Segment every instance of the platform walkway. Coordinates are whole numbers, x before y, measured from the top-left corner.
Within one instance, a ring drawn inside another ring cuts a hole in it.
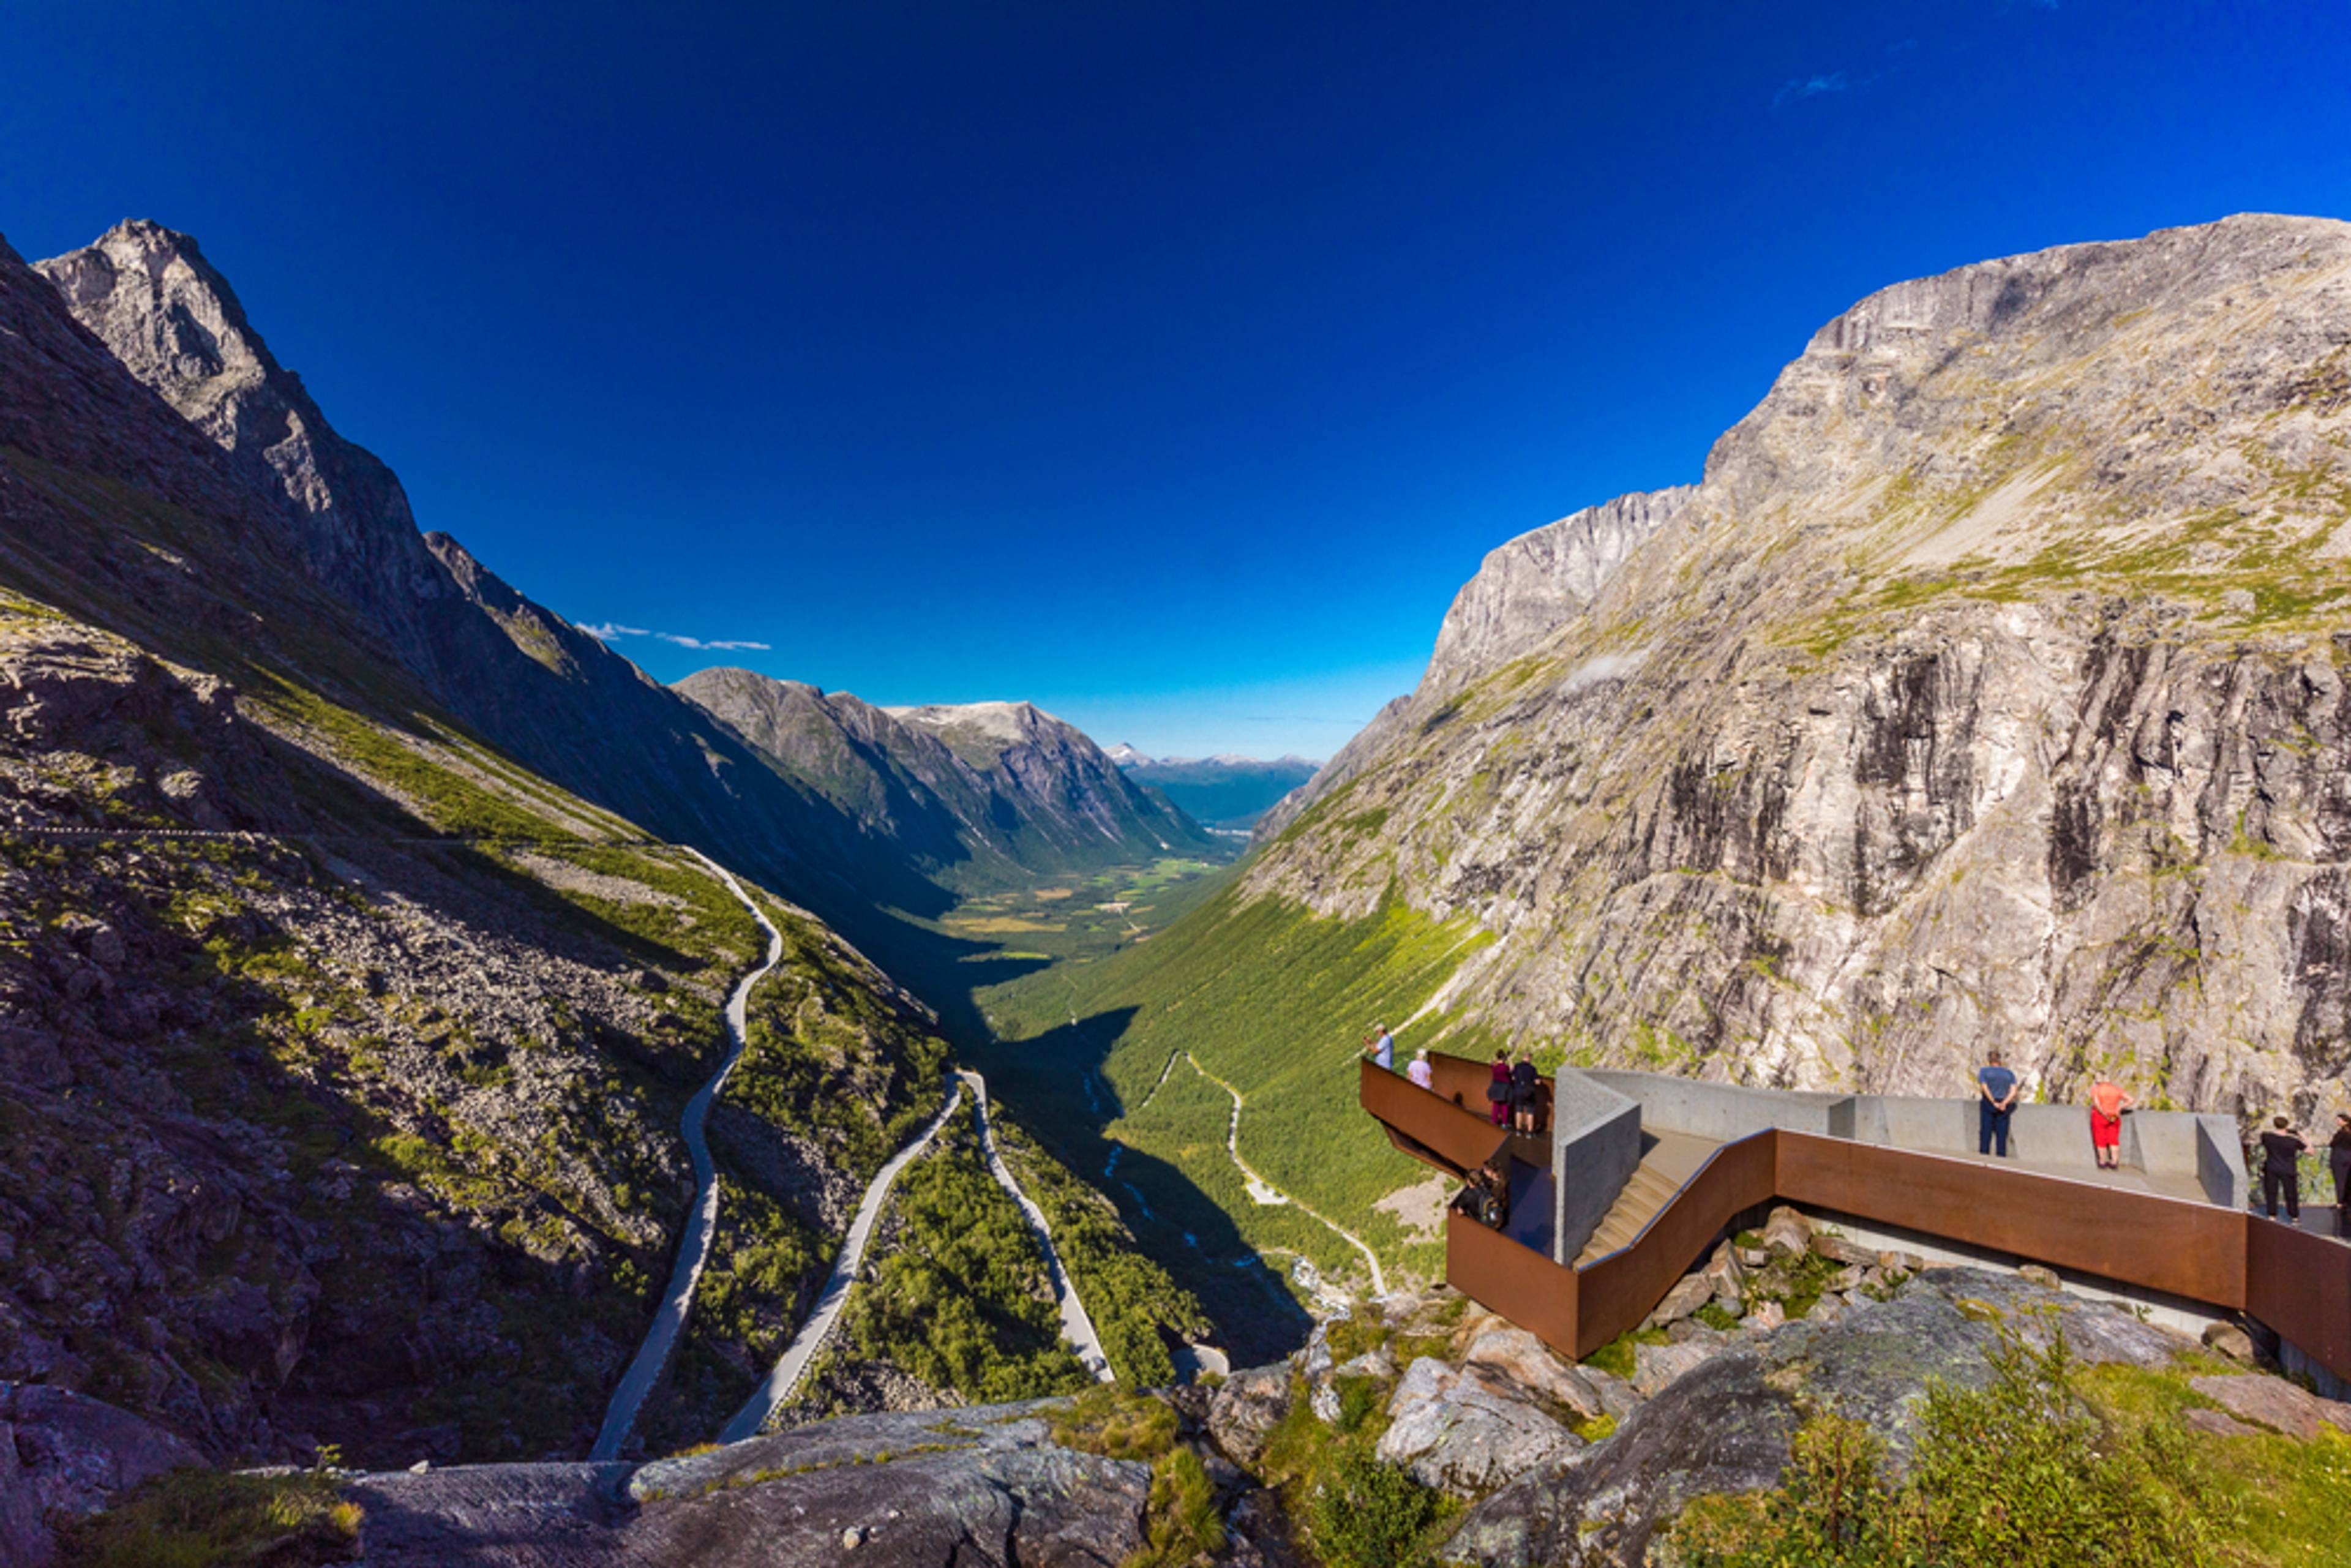
[[[1950,1150],[1922,1150],[1774,1124],[1722,1141],[1644,1127],[1640,1163],[1573,1263],[1554,1260],[1552,1160],[1530,1139],[1512,1138],[1470,1110],[1480,1063],[1440,1061],[1435,1093],[1366,1063],[1361,1071],[1360,1100],[1398,1148],[1454,1176],[1495,1159],[1511,1173],[1512,1222],[1499,1233],[1458,1212],[1447,1216],[1447,1282],[1573,1357],[1582,1357],[1635,1326],[1728,1229],[1781,1201],[2058,1270],[2084,1280],[2250,1316],[2275,1331],[2296,1354],[2340,1377],[2351,1377],[2351,1248],[2332,1239],[2332,1211],[2306,1205],[2303,1228],[2291,1228],[2214,1201],[2195,1178],[2073,1164],[2061,1168]]]

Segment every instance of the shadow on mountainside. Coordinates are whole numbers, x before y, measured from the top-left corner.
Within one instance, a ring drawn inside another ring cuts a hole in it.
[[[988,1077],[992,1093],[1013,1108],[1021,1123],[1056,1158],[1112,1199],[1144,1251],[1196,1296],[1214,1325],[1214,1340],[1239,1367],[1274,1361],[1302,1344],[1313,1328],[1312,1319],[1241,1233],[1229,1215],[1176,1166],[1106,1135],[1106,1128],[1128,1112],[1100,1070],[1133,1022],[1138,1009],[1120,1007],[1017,1041],[988,1040],[967,1053]]]

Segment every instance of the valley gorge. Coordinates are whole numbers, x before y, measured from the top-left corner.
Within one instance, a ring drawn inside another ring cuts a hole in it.
[[[1614,1369],[1567,1362],[1443,1285],[1443,1189],[1356,1110],[1358,1037],[1384,1019],[1403,1044],[1781,1089],[1955,1095],[1989,1043],[2055,1102],[2110,1074],[2150,1105],[2321,1123],[2351,1105],[2351,225],[2261,215],[1982,263],[1875,293],[1822,328],[1688,484],[1615,497],[1499,544],[1453,601],[1421,682],[1270,810],[1264,777],[1214,818],[1170,797],[1230,780],[1115,753],[1026,701],[894,708],[737,668],[663,685],[417,521],[392,470],[338,434],[188,236],[139,222],[37,267],[0,249],[0,1543],[49,1542],[11,1498],[67,1508],[68,1447],[123,1456],[111,1492],[179,1463],[308,1466],[362,1511],[369,1563],[744,1562],[1362,1563],[1323,1497],[1417,1511],[1416,1547],[1479,1564],[1643,1563],[1694,1500],[1770,1490],[1796,1452],[1802,1377],[1840,1392],[1903,1465],[1928,1375],[1980,1388],[2011,1324],[2064,1322],[2107,1398],[2230,1420],[2282,1468],[2351,1439],[2343,1406],[2206,1383],[2283,1384],[2119,1311],[2000,1272],[1859,1260],[1825,1313],[1656,1322]],[[740,1058],[708,1104],[717,1218],[691,1311],[622,1448],[587,1460],[608,1397],[653,1317],[696,1191],[679,1117],[729,1048],[721,1009],[746,985]],[[867,1183],[908,1151],[837,1327],[760,1436],[705,1451],[815,1307]],[[1099,1332],[1109,1387],[1062,1337],[1067,1286]],[[946,1095],[967,1061],[998,1095],[992,1126]],[[494,1551],[489,1520],[538,1521]]]

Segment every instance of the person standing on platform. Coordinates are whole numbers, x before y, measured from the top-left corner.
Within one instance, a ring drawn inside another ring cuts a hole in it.
[[[2265,1155],[2261,1182],[2267,1218],[2276,1219],[2281,1190],[2284,1197],[2288,1223],[2299,1224],[2299,1156],[2310,1147],[2306,1141],[2291,1130],[2288,1117],[2274,1116],[2273,1129],[2262,1134],[2259,1140]]]
[[[2330,1141],[2329,1151],[2330,1166],[2335,1189],[2337,1215],[2337,1237],[2351,1238],[2351,1112],[2337,1112],[2336,1125]]]
[[[2134,1098],[2102,1074],[2090,1090],[2091,1127],[2094,1154],[2100,1169],[2118,1169],[2121,1114],[2135,1103]]]
[[[2003,1064],[2001,1052],[1995,1049],[1988,1053],[1986,1065],[1976,1074],[1980,1092],[1979,1118],[1980,1153],[2006,1158],[2012,1112],[2021,1090],[2017,1073]]]
[[[2326,1140],[2326,1165],[2335,1174],[2335,1235],[2351,1238],[2351,1111],[2336,1111],[2335,1114],[2335,1135]]]
[[[1394,1071],[1394,1044],[1392,1037],[1384,1023],[1374,1023],[1373,1033],[1365,1039],[1365,1056],[1382,1070]]]
[[[1522,1051],[1512,1071],[1513,1130],[1520,1134],[1531,1135],[1536,1133],[1541,1112],[1541,1086],[1540,1076],[1529,1052]]]
[[[1490,1078],[1487,1092],[1491,1126],[1500,1128],[1510,1125],[1513,1087],[1510,1064],[1506,1050],[1497,1050],[1490,1066]]]
[[[1425,1090],[1433,1090],[1433,1067],[1426,1050],[1422,1049],[1416,1051],[1414,1059],[1408,1066],[1406,1074],[1410,1082]]]

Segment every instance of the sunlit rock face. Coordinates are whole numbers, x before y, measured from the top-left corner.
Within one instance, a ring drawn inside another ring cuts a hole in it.
[[[2069,246],[1895,286],[1829,322],[1712,453],[1695,489],[1638,498],[1653,524],[1604,571],[1597,550],[1546,628],[1526,539],[1503,547],[1457,602],[1429,674],[1270,823],[1247,889],[1353,917],[1392,893],[1439,918],[1468,915],[1498,936],[1453,977],[1440,1007],[1590,1058],[1773,1084],[1949,1092],[1991,1044],[2058,1095],[2109,1066],[2143,1094],[2198,1108],[2331,1110],[2351,1056],[2351,733],[2338,637],[2351,597],[2351,225],[2254,214],[2123,243]]]

